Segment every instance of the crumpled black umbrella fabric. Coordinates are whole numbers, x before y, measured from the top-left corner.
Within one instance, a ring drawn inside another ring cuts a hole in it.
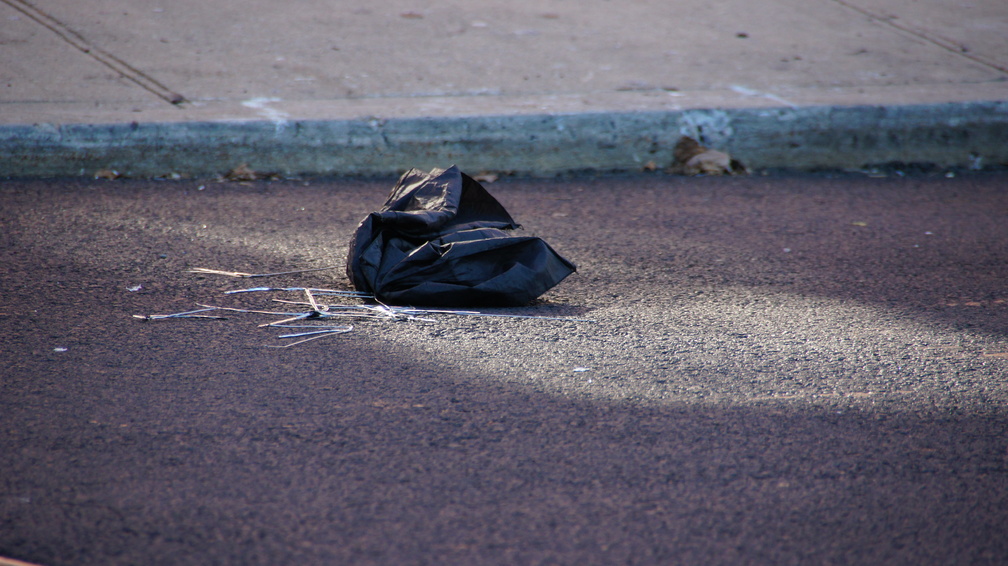
[[[481,305],[512,306],[526,304],[557,284],[577,269],[572,263],[562,257],[540,238],[514,235],[512,231],[520,227],[497,200],[478,182],[453,166],[447,169],[434,169],[428,174],[413,168],[402,176],[381,210],[371,213],[361,222],[350,243],[347,261],[347,275],[358,290],[374,294],[381,301],[398,305],[463,307]]]

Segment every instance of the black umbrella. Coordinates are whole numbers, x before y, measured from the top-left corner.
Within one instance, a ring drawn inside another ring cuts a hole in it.
[[[374,294],[380,301],[402,305],[461,306],[490,305],[523,305],[536,298],[575,271],[576,267],[558,254],[542,238],[514,235],[514,230],[520,228],[498,201],[478,182],[453,166],[447,169],[434,169],[428,174],[413,168],[402,176],[381,210],[372,213],[363,220],[351,240],[347,261],[347,275],[358,290]]]

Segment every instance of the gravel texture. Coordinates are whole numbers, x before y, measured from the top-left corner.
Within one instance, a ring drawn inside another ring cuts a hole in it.
[[[870,178],[860,174],[726,178],[684,178],[648,175],[503,180],[486,186],[520,223],[578,265],[578,272],[528,307],[487,312],[585,318],[588,322],[437,316],[437,323],[356,321],[354,331],[279,350],[276,330],[256,327],[271,317],[239,313],[224,320],[139,321],[131,315],[189,311],[198,302],[275,308],[264,294],[225,297],[224,290],[267,284],[349,288],[342,268],[349,236],[362,216],[380,206],[395,180],[292,180],[255,183],[55,180],[0,182],[1,350],[0,415],[0,555],[43,564],[332,564],[1005,563],[1008,553],[1008,175],[1001,173]],[[335,270],[251,281],[184,272],[196,267],[258,272],[338,265]]]

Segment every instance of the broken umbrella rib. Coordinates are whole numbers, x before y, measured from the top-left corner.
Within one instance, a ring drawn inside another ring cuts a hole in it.
[[[133,315],[134,318],[147,321],[162,320],[174,318],[202,318],[223,320],[227,318],[224,317],[211,315],[198,314],[217,310],[217,307],[208,307],[195,310],[169,314],[139,315]]]
[[[304,313],[296,312],[283,312],[240,308],[216,306],[197,303],[198,306],[208,309],[254,314],[262,314],[280,316],[294,316]]]
[[[356,291],[348,291],[328,289],[299,287],[254,287],[252,288],[238,289],[225,291],[225,294],[232,294],[262,292],[269,292],[284,291],[299,292],[309,291],[316,295],[333,295],[360,298],[369,299],[374,299],[374,296],[370,294]]]
[[[256,278],[305,273],[336,269],[343,266],[326,266],[328,267],[312,268],[286,271],[266,273],[252,273],[211,269],[198,267],[187,270],[188,273],[211,274],[222,275],[239,278]]]
[[[275,324],[271,327],[278,328],[303,329],[334,329],[350,327],[353,325],[337,324],[333,325],[327,324]]]
[[[333,330],[306,337],[300,340],[288,344],[280,345],[266,345],[266,347],[275,348],[287,348],[331,335],[343,334],[352,331],[354,327],[350,326],[343,330]]]
[[[282,339],[309,336],[323,334],[338,334],[353,331],[353,325],[347,325],[345,326],[333,327],[315,330],[279,335],[276,337]]]
[[[283,319],[266,323],[260,324],[259,327],[265,327],[283,325],[289,322],[312,319],[317,320],[332,318],[340,313],[331,313],[324,310],[312,310],[299,312],[281,311],[274,311],[254,309],[247,309],[232,307],[227,307],[199,304],[199,306],[209,309],[215,309],[225,311],[252,314],[258,314],[288,317]]]
[[[311,290],[306,288],[304,291],[310,304],[314,312],[320,312],[319,307],[313,295]]]
[[[338,316],[389,320],[406,319],[429,322],[436,322],[432,319],[426,319],[415,316],[426,314],[430,311],[405,307],[390,307],[386,305],[356,305],[311,303],[303,301],[295,301],[273,298],[272,301],[283,304],[289,305],[310,307],[315,311],[328,317]]]

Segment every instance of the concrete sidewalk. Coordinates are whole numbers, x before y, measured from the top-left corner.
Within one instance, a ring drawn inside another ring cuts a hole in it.
[[[668,166],[675,141],[684,133],[728,151],[754,168],[860,167],[897,161],[976,167],[1008,164],[1008,5],[1002,0],[969,0],[952,5],[938,0],[782,0],[707,2],[521,0],[504,4],[484,1],[453,4],[423,0],[390,0],[367,7],[334,1],[106,0],[73,3],[57,0],[0,0],[0,176],[87,175],[105,168],[136,176],[215,174],[244,163],[257,170],[296,174],[391,174],[409,167],[458,165],[464,169],[546,174],[574,170],[635,170],[649,162]]]

